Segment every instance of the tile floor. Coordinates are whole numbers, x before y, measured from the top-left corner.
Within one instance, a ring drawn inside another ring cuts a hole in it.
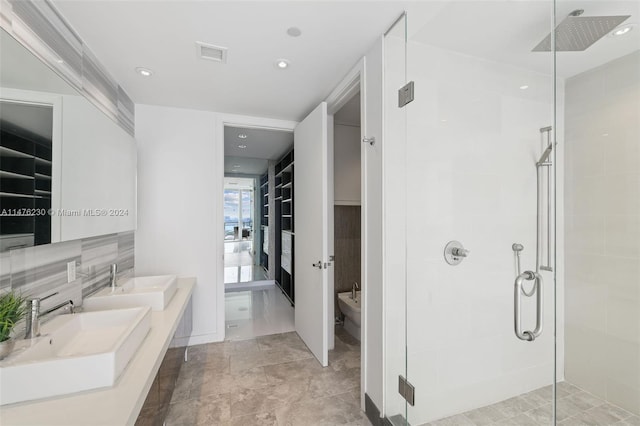
[[[550,425],[552,421],[551,412],[551,387],[547,386],[536,390],[492,405],[436,421],[428,424],[430,426],[482,426],[486,425],[535,426]],[[557,413],[558,425],[569,426],[640,426],[640,418],[620,408],[606,402],[566,382],[558,383],[558,400]]]
[[[244,241],[228,241],[224,243],[224,284],[243,283],[254,281],[259,281],[268,279],[262,267],[254,264],[254,261],[252,253],[253,247],[252,241],[248,240]]]
[[[295,330],[295,313],[294,309],[278,287],[274,283],[267,289],[225,293],[225,312],[226,340],[241,340],[273,334],[289,332]]]
[[[336,331],[336,348],[329,353],[330,366],[326,368],[321,367],[295,332],[260,337],[253,339],[195,346],[189,347],[189,361],[182,366],[170,405],[166,421],[166,426],[209,425],[302,425],[370,425],[360,407],[360,347],[358,342],[338,327]]]

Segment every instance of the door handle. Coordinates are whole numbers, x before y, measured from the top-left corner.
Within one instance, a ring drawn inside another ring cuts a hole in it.
[[[312,265],[313,267],[317,267],[318,269],[322,269],[322,262],[320,261],[316,262],[318,263],[313,263]]]

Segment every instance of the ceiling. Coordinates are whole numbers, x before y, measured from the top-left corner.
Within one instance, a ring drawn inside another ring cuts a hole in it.
[[[224,126],[225,173],[247,174],[258,175],[263,174],[267,169],[269,160],[280,160],[293,146],[293,132],[265,129]]]
[[[125,1],[97,1],[53,0],[55,4],[100,60],[136,103],[162,105],[299,121],[321,102],[403,11],[402,3],[380,2],[374,7],[359,1],[196,1],[192,0],[172,1],[135,0]],[[199,59],[196,54],[196,40],[228,48],[227,64]],[[137,67],[145,67],[154,71],[153,77],[144,79],[133,70]],[[289,60],[291,65],[285,70],[276,69],[275,62],[281,58]],[[303,31],[300,37],[289,37],[287,29],[294,26]]]
[[[399,1],[223,1],[203,0],[159,1],[152,0],[98,1],[53,0],[61,12],[136,103],[162,105],[299,121],[321,102],[405,9],[409,15],[408,37],[411,41],[429,44],[467,54],[548,74],[553,70],[552,54],[534,53],[530,50],[550,32],[552,5],[551,0]],[[622,38],[606,37],[584,52],[559,53],[557,67],[560,76],[566,77],[577,74],[637,49],[640,45],[640,27]],[[640,1],[590,0],[557,0],[558,22],[576,8],[585,9],[585,16],[624,14],[635,15],[625,22],[638,22]],[[228,48],[228,60],[225,64],[199,59],[196,54],[196,40]],[[155,71],[151,78],[143,78],[133,70],[137,67],[146,67]],[[289,60],[291,65],[285,70],[276,69],[275,62],[281,58]],[[294,26],[303,31],[300,37],[289,37],[287,29]]]
[[[534,52],[530,51],[551,32],[551,2],[547,0],[532,1],[462,1],[432,2],[434,7],[412,17],[408,34],[410,40],[478,57],[519,67],[549,75],[553,74],[553,55],[547,52]],[[566,78],[588,70],[640,49],[640,26],[623,37],[605,37],[583,52],[557,52],[557,72],[560,77]],[[633,15],[622,24],[640,23],[640,0],[619,1],[611,0],[557,0],[556,14],[558,23],[564,19],[575,9],[584,9],[584,16]]]

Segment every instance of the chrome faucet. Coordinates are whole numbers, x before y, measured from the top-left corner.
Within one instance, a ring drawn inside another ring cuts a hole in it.
[[[34,298],[27,301],[27,308],[28,314],[26,318],[26,326],[25,339],[35,338],[40,336],[40,318],[62,308],[67,308],[69,313],[71,314],[75,313],[73,300],[69,300],[61,303],[43,312],[40,312],[40,301],[46,299],[58,293],[54,293],[41,299],[42,298]]]
[[[113,263],[115,264],[111,264],[110,269],[110,286],[112,290],[115,290],[117,286],[116,284],[117,270],[117,264]]]
[[[360,288],[357,282],[355,280],[352,285],[351,296],[352,300],[356,300],[356,291],[360,289]]]

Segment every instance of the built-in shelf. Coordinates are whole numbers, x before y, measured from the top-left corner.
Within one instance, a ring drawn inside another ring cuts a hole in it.
[[[33,155],[9,148],[4,146],[0,146],[0,157],[13,158],[34,158],[34,155]]]
[[[0,178],[4,177],[5,178],[29,179],[31,180],[35,179],[34,176],[31,176],[13,172],[2,170],[0,170]]]
[[[50,160],[42,159],[44,158],[35,157],[35,161],[36,163],[41,164],[52,165],[52,162]]]
[[[30,236],[30,241],[25,241],[20,245],[28,246],[51,243],[51,216],[26,214],[38,211],[46,211],[51,208],[52,168],[52,140],[28,132],[20,126],[0,126],[0,204],[3,210],[10,212],[23,212],[23,214],[0,216],[0,238],[13,237],[17,234],[26,234]],[[6,243],[1,246],[6,247]]]
[[[41,199],[45,197],[28,194],[12,193],[6,192],[0,192],[0,196],[7,197],[20,198]]]

